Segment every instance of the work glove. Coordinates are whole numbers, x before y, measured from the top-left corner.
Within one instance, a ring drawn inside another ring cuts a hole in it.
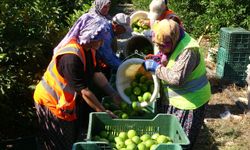
[[[152,30],[144,30],[143,33],[144,36],[150,38],[151,40],[152,36]]]
[[[155,61],[159,64],[161,63],[161,59],[162,55],[160,54],[152,55],[154,54],[148,54],[145,58],[145,60],[152,59]]]
[[[159,63],[158,63],[152,59],[147,59],[149,60],[145,60],[143,63],[143,67],[144,65],[145,70],[155,73],[156,69],[159,65]]]

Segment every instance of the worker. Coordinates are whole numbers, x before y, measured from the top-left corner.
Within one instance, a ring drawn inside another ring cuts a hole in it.
[[[117,106],[122,101],[117,91],[114,90],[105,77],[99,70],[99,67],[97,62],[95,53],[103,43],[105,36],[109,29],[109,26],[106,21],[94,17],[89,12],[81,16],[76,22],[64,38],[59,44],[55,50],[51,61],[41,80],[36,87],[34,94],[35,107],[38,117],[39,124],[42,130],[44,145],[43,149],[60,150],[72,149],[72,144],[80,139],[81,141],[85,138],[88,122],[89,113],[93,111],[100,112],[107,112],[112,117],[118,117],[110,111],[106,109],[96,97],[90,86],[93,83],[105,92],[109,96],[113,99],[113,101]]]
[[[92,5],[92,6],[89,11],[89,13],[91,13],[103,18],[108,19],[106,20],[110,20],[113,18],[109,15],[109,11],[111,6],[111,0],[95,0]]]
[[[122,34],[129,32],[131,33],[131,30],[129,26],[130,20],[129,16],[123,13],[118,13],[112,18],[112,22],[110,24],[110,29],[106,36],[105,35],[104,43],[100,48],[97,53],[97,55],[100,59],[99,60],[100,65],[101,63],[101,68],[102,72],[104,72],[107,78],[109,79],[111,78],[111,74],[115,74],[118,68],[122,62],[122,58],[121,60],[117,55],[117,37],[118,37]]]
[[[168,2],[167,0],[163,1],[164,0],[152,0],[152,1],[149,6],[149,11],[150,9],[148,16],[149,20],[141,19],[140,22],[144,25],[151,26],[154,22],[154,21],[158,20],[167,19],[171,19],[175,21],[184,29],[183,24],[181,20],[175,13],[173,10],[169,9],[167,4]]]
[[[156,21],[152,27],[153,32],[153,36],[152,40],[159,49],[161,53],[165,54],[168,58],[163,62],[157,62],[152,59],[147,59],[144,63],[145,69],[154,73],[161,80],[162,88],[160,95],[160,106],[158,111],[163,113],[172,114],[176,116],[179,120],[182,126],[190,141],[190,145],[186,149],[192,149],[194,143],[198,135],[204,120],[206,107],[211,96],[211,90],[209,82],[206,76],[206,69],[205,62],[203,57],[203,53],[196,40],[190,37],[188,33],[184,32],[182,28],[173,20],[164,19],[160,21]]]

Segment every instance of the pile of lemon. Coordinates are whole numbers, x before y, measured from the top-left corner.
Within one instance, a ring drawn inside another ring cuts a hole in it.
[[[154,90],[154,83],[152,79],[153,78],[148,78],[148,77],[141,73],[137,73],[135,76],[134,80],[131,81],[130,86],[124,89],[124,93],[129,97],[132,104],[136,102],[149,102],[151,98],[152,94]]]
[[[99,136],[95,136],[94,139],[97,139],[108,143],[112,146],[113,150],[121,150],[125,149],[134,150],[155,150],[158,145],[164,143],[169,144],[173,143],[172,139],[168,136],[157,133],[155,133],[151,135],[146,133],[146,134],[139,135],[135,130],[131,129],[126,132],[124,131],[119,132],[117,136],[115,136],[111,134],[109,134],[105,131],[101,131]]]
[[[144,24],[140,23],[140,20],[137,21],[136,20],[133,24],[132,22],[132,28],[134,32],[136,32],[140,33],[144,31],[145,30],[149,30],[150,28],[150,26],[146,25],[142,25]]]

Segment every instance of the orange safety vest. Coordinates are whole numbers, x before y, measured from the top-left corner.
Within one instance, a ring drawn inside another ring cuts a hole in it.
[[[183,24],[179,17],[174,13],[175,12],[170,9],[167,9],[159,18],[158,20],[168,19],[172,19],[170,18],[174,17],[178,19],[178,22],[177,22],[184,30],[183,25]]]
[[[36,103],[46,106],[54,115],[61,119],[68,121],[72,121],[76,119],[75,103],[75,99],[77,94],[75,90],[70,87],[67,80],[66,80],[59,74],[58,69],[57,63],[58,59],[57,60],[58,56],[66,54],[74,54],[78,56],[81,60],[83,64],[86,64],[86,60],[84,51],[82,47],[78,44],[76,39],[74,37],[70,42],[58,50],[54,55],[46,71],[43,76],[42,80],[40,81],[36,87],[34,94],[34,99]],[[94,66],[96,66],[95,51],[96,50],[92,50],[91,49]],[[86,65],[84,65],[83,69],[85,73],[86,69]]]

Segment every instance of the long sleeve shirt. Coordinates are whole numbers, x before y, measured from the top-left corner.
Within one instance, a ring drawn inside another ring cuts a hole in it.
[[[112,26],[109,32],[107,32],[107,33],[104,40],[104,43],[97,52],[98,57],[102,59],[112,70],[117,70],[120,64],[121,64],[121,60],[116,56],[112,48],[112,42],[115,36],[113,31],[112,30]]]
[[[200,61],[200,57],[199,52],[192,49],[186,49],[181,53],[175,62],[174,67],[170,69],[163,66],[160,66],[156,71],[156,73],[157,77],[161,79],[166,81],[169,85],[178,86],[180,86],[184,84],[187,78],[198,65]]]

